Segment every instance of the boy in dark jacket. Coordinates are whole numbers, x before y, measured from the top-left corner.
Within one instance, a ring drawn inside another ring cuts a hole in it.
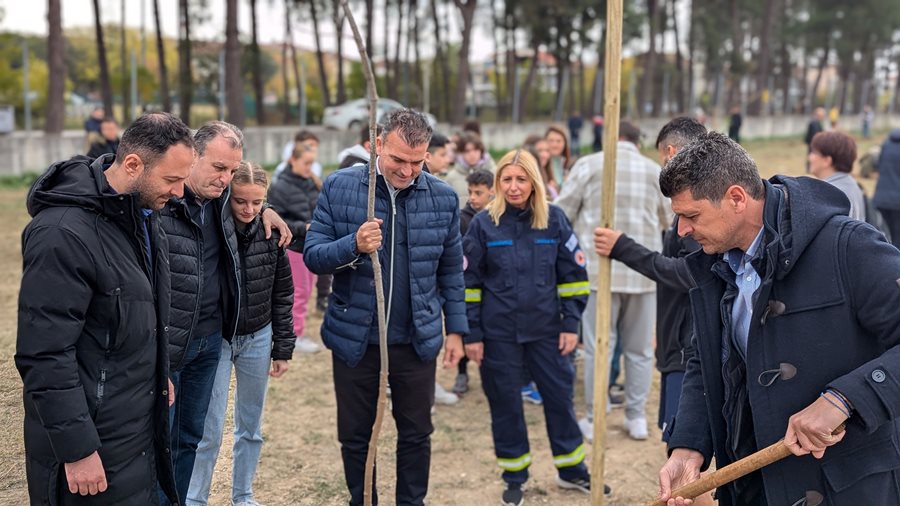
[[[24,385],[24,439],[30,504],[113,504],[144,505],[157,503],[157,483],[169,501],[178,502],[170,454],[168,406],[175,400],[169,377],[167,350],[170,279],[167,242],[156,212],[172,197],[181,197],[194,160],[193,142],[188,127],[176,117],[163,112],[140,116],[125,132],[116,158],[109,154],[94,160],[81,156],[52,165],[33,185],[26,201],[33,219],[22,234],[23,264],[15,361]]]

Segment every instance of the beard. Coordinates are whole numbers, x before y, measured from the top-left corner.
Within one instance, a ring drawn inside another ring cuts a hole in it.
[[[143,174],[135,181],[130,190],[131,193],[137,193],[140,207],[146,209],[159,210],[161,207],[161,196],[155,194],[150,183],[146,168]]]

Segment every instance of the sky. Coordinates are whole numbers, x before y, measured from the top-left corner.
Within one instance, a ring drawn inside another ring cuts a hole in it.
[[[0,7],[5,13],[0,24],[0,31],[13,31],[47,35],[47,2],[43,0],[0,0]],[[260,43],[282,43],[284,36],[284,0],[258,0],[257,5],[259,24]],[[94,26],[93,0],[61,0],[63,28]],[[192,28],[193,38],[224,40],[225,12],[225,0],[209,0],[211,19],[202,25]],[[140,29],[143,12],[148,40],[155,36],[152,0],[125,0],[126,25]],[[490,34],[483,27],[477,26],[473,32],[473,41],[470,58],[473,62],[487,59],[493,50]],[[162,30],[166,36],[177,38],[178,27],[177,0],[160,0]],[[120,23],[123,0],[99,0],[103,23]],[[334,51],[336,46],[334,25],[329,16],[319,13],[321,37],[324,51]],[[311,21],[304,21],[293,27],[295,41],[301,48],[315,49]],[[249,3],[245,0],[239,0],[239,32],[248,40],[251,33]],[[358,60],[358,53],[349,26],[345,24],[343,54]],[[460,34],[458,27],[461,23],[458,11],[454,7],[444,19],[449,20],[451,40],[460,40]],[[420,41],[423,56],[430,56],[433,45],[430,34],[426,32]],[[383,27],[383,0],[375,0],[376,9],[374,25],[379,28]],[[364,35],[364,9],[357,8],[353,12]],[[376,29],[375,36],[376,54],[383,54],[382,46],[384,38],[379,36]],[[397,35],[395,29],[389,30],[392,39]],[[302,12],[308,19],[308,9],[304,7]]]

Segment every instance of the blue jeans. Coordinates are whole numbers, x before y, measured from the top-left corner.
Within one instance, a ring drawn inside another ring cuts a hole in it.
[[[178,496],[182,501],[186,496],[194,464],[196,451],[203,434],[204,424],[223,341],[221,331],[208,336],[191,338],[186,349],[182,369],[171,373],[176,396],[176,400],[170,411],[171,440],[172,458]],[[164,494],[160,492],[160,505],[165,506],[170,504]]]
[[[235,370],[236,382],[234,417],[233,473],[232,500],[234,504],[253,499],[252,486],[263,442],[262,433],[262,417],[267,388],[272,345],[272,329],[270,324],[254,333],[235,337],[232,343],[223,340],[222,348],[202,438],[197,448],[196,458],[185,504],[192,506],[207,504],[216,461],[223,438],[223,430],[229,394],[232,366]]]

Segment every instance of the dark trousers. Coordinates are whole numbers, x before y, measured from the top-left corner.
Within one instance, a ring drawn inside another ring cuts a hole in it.
[[[431,453],[430,436],[433,431],[430,409],[434,402],[435,360],[422,361],[411,345],[391,345],[389,349],[389,382],[391,389],[392,410],[397,429],[396,502],[398,506],[423,506],[428,486]],[[378,392],[380,359],[378,346],[370,345],[359,364],[352,368],[333,356],[333,372],[337,405],[338,437],[340,442],[346,482],[351,496],[350,506],[363,505],[364,471],[369,442],[375,417]],[[373,490],[373,504],[377,504],[377,496]]]
[[[900,210],[880,209],[879,210],[891,234],[891,243],[900,250]]]
[[[560,356],[557,338],[547,338],[527,343],[488,340],[484,342],[484,356],[481,368],[482,385],[489,403],[493,438],[498,465],[503,471],[503,479],[508,483],[524,483],[528,477],[528,468],[532,461],[520,390],[525,369],[529,372],[543,398],[543,407],[552,454],[560,477],[567,480],[590,477],[584,462],[585,452],[581,433],[576,420],[573,403],[573,386],[575,371],[569,356]]]
[[[191,338],[186,349],[182,370],[172,372],[172,381],[175,388],[176,400],[170,411],[171,441],[172,457],[178,497],[182,502],[187,495],[195,460],[197,447],[203,435],[203,431],[222,345],[222,333],[218,332],[209,336]],[[171,504],[160,490],[159,494],[160,504],[165,505]]]

